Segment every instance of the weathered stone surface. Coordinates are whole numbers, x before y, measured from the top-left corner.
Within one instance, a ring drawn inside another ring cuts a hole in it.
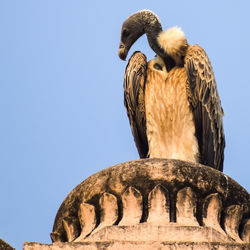
[[[132,187],[130,187],[123,193],[122,197],[123,213],[122,218],[119,224],[120,225],[122,226],[139,224],[141,219],[143,210],[142,201],[142,196],[138,190]]]
[[[118,217],[118,211],[117,198],[113,195],[109,193],[105,192],[101,197],[99,201],[100,211],[100,223],[97,227],[93,232],[94,233],[100,230],[105,227],[112,225],[117,221]]]
[[[12,247],[7,243],[1,239],[0,240],[0,250],[14,250],[14,248]]]
[[[207,227],[195,226],[187,226],[179,225],[175,223],[169,223],[169,225],[159,226],[152,225],[151,223],[143,223],[133,226],[113,226],[107,227],[92,235],[88,237],[86,241],[102,242],[103,241],[124,241],[147,242],[153,241],[176,242],[233,242],[226,236],[221,234],[212,228]]]
[[[227,206],[225,213],[225,220],[224,224],[226,233],[233,239],[238,242],[242,242],[242,241],[239,236],[238,229],[239,231],[239,225],[240,225],[243,214],[243,207],[239,205],[232,205],[228,207]]]
[[[229,232],[231,238],[240,242],[239,232],[238,229],[243,227],[243,220],[249,219],[250,211],[250,196],[246,190],[233,180],[224,174],[214,169],[202,165],[174,160],[160,159],[144,159],[116,165],[100,172],[90,177],[77,186],[64,201],[58,211],[54,224],[52,236],[57,240],[62,241],[67,241],[67,236],[63,221],[67,218],[73,217],[79,220],[78,215],[82,203],[88,203],[95,207],[96,227],[92,233],[84,240],[87,241],[92,237],[105,232],[105,227],[125,221],[124,216],[131,214],[133,203],[139,213],[135,216],[136,220],[129,221],[129,224],[142,224],[146,222],[152,222],[152,213],[157,217],[157,212],[166,222],[169,215],[171,223],[197,226],[202,225],[208,225],[214,229],[221,235],[224,231]],[[229,214],[231,210],[226,208],[233,206],[240,206],[241,208],[240,213],[236,213],[235,216]],[[143,200],[141,209],[136,197],[136,194],[140,194]],[[216,197],[211,199],[213,193],[220,198],[222,203],[221,211],[219,208],[219,201]],[[104,194],[109,196],[111,202],[103,203]],[[104,214],[111,214],[112,219],[104,219]],[[233,224],[228,223],[228,219],[231,215],[234,220]],[[127,193],[129,198],[126,202],[123,195]],[[79,236],[82,229],[79,222]],[[222,213],[224,220],[219,220]],[[163,197],[168,197],[166,200],[166,205]],[[153,202],[158,200],[160,205]],[[126,205],[128,209],[123,210]],[[229,242],[231,239],[226,236]]]
[[[145,243],[146,242],[130,242],[118,241],[116,242],[92,242],[70,243],[64,243],[60,242],[49,245],[42,244],[30,242],[24,243],[24,250],[84,250],[101,250],[99,249],[106,250],[132,250],[136,249],[141,250],[151,250],[155,249],[160,250],[209,250],[213,249],[224,250],[249,250],[249,244],[226,243],[212,242],[206,243],[198,242],[200,243],[185,242],[181,242],[177,243],[173,242],[161,242],[153,241]]]
[[[220,225],[221,212],[222,208],[222,202],[220,197],[217,192],[216,194],[211,194],[206,197],[204,202],[203,205],[203,225],[208,226],[206,227],[211,227],[215,229],[219,232],[223,234],[225,234]]]
[[[245,223],[244,224],[241,237],[244,242],[250,243],[250,219],[247,219]]]
[[[95,207],[92,205],[86,203],[82,203],[81,205],[80,203],[80,208],[78,214],[79,219],[81,227],[81,232],[80,236],[74,241],[83,241],[87,235],[91,233],[94,229],[96,225],[96,220]]]
[[[148,217],[147,222],[152,224],[155,225],[165,225],[170,223],[170,203],[168,191],[163,187],[161,185],[157,185],[149,194],[148,201],[148,207],[149,213]]]
[[[77,218],[73,217],[67,217],[63,219],[63,224],[67,237],[67,241],[70,242],[74,240],[79,234],[79,228],[78,226],[79,222]]]
[[[61,235],[60,234],[56,232],[52,232],[51,234],[50,232],[50,235],[52,242],[61,242]]]
[[[197,200],[196,195],[192,190],[190,187],[187,187],[182,189],[177,193],[176,210],[176,222],[183,225],[198,226],[199,224],[196,218],[196,206]]]

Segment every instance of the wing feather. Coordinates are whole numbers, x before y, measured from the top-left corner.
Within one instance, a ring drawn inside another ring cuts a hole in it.
[[[187,90],[189,102],[194,115],[194,119],[200,152],[200,162],[203,164],[208,165],[221,171],[223,171],[224,152],[225,144],[223,125],[222,118],[223,120],[223,110],[221,106],[221,102],[219,97],[214,75],[211,64],[204,50],[199,45],[189,46],[185,59],[185,67],[188,78],[187,83]]]
[[[124,82],[124,104],[127,110],[127,114],[129,119],[130,125],[137,149],[141,158],[146,158],[148,154],[148,143],[146,133],[145,107],[144,100],[144,94],[147,64],[146,56],[140,52],[135,52],[130,58],[125,71]]]

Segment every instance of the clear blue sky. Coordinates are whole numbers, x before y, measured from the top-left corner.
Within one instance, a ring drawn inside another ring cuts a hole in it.
[[[222,103],[225,113],[224,122],[226,142],[224,173],[233,178],[245,188],[250,191],[249,145],[250,139],[250,81],[249,77],[250,67],[250,1],[139,1],[90,1],[76,0],[72,1],[54,0],[0,0],[0,160],[1,170],[0,193],[0,237],[20,250],[24,241],[36,241],[44,243],[50,243],[49,235],[52,229],[54,218],[61,203],[73,188],[89,176],[111,165],[138,158],[123,104],[123,75],[126,64],[117,57],[121,24],[130,14],[141,9],[150,9],[157,13],[162,22],[164,29],[177,25],[183,29],[190,44],[200,44],[206,51],[211,61],[215,74]],[[136,50],[146,53],[149,59],[154,56],[144,36],[135,44],[130,53]]]

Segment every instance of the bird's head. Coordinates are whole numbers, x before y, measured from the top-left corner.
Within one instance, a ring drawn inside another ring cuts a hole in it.
[[[149,10],[142,10],[133,14],[125,20],[122,26],[120,43],[118,55],[122,60],[126,60],[127,55],[131,47],[138,38],[144,34],[146,34],[150,46],[155,53],[163,59],[167,69],[169,72],[175,65],[179,65],[183,62],[182,58],[184,53],[182,53],[187,47],[186,39],[183,32],[179,28],[175,28],[171,29],[167,32],[162,32],[162,28],[160,20],[156,14]]]
[[[126,60],[127,55],[131,47],[137,39],[145,33],[144,28],[142,24],[142,17],[140,12],[137,12],[125,20],[122,26],[121,32],[121,36],[118,54],[119,54],[119,56],[122,60]]]

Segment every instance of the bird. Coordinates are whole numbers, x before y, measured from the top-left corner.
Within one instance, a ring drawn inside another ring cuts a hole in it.
[[[150,10],[140,10],[127,18],[122,25],[118,54],[121,60],[126,60],[129,50],[137,39],[146,34],[149,45],[156,54],[156,57],[148,61],[146,55],[139,51],[135,51],[130,58],[126,67],[124,77],[124,104],[126,108],[133,136],[140,158],[167,158],[199,163],[206,165],[223,172],[225,141],[223,125],[223,119],[224,113],[218,91],[213,70],[207,54],[201,46],[188,44],[186,36],[180,27],[171,27],[163,31],[159,17]]]

